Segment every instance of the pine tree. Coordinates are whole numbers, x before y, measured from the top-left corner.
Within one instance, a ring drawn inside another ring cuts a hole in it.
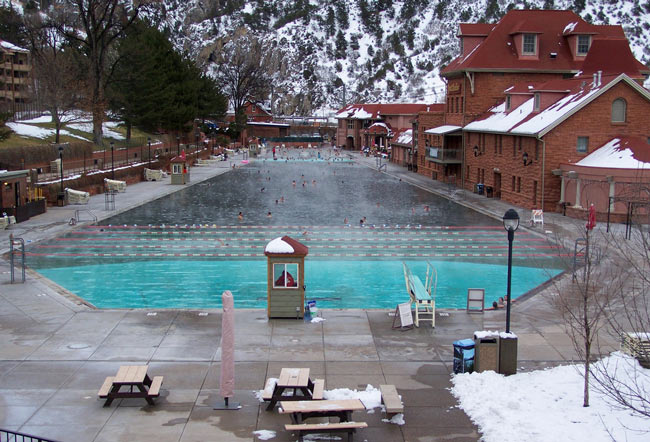
[[[346,59],[347,43],[345,36],[341,30],[339,30],[336,36],[336,58],[339,59]]]

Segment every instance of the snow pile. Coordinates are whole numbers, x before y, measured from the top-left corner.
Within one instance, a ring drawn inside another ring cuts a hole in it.
[[[294,253],[293,247],[282,239],[282,237],[278,237],[269,242],[266,246],[265,251],[266,253],[283,254],[290,254]]]
[[[382,419],[382,422],[384,422],[399,425],[404,425],[405,423],[404,417],[402,413],[399,413],[395,415],[390,419]]]
[[[276,432],[271,430],[256,430],[258,431],[253,431],[253,433],[258,439],[263,440],[268,440],[276,437]]]
[[[310,322],[313,323],[319,323],[325,321],[325,318],[319,317],[313,317]]]
[[[499,332],[497,331],[491,331],[487,330],[489,331],[475,331],[474,334],[475,339],[483,339],[495,337],[499,336]]]
[[[583,379],[581,375],[582,365],[568,365],[545,370],[518,374],[507,377],[491,371],[480,373],[454,375],[452,392],[459,402],[459,406],[478,426],[485,442],[504,442],[513,441],[542,442],[554,440],[582,442],[588,436],[590,442],[608,442],[612,440],[647,441],[649,426],[647,418],[634,415],[628,411],[619,409],[608,402],[606,397],[594,388],[590,389],[590,407],[583,407]],[[641,368],[635,359],[618,352],[598,363],[616,368],[616,379],[626,385],[636,382],[650,392],[650,370]]]
[[[361,391],[344,388],[329,390],[325,390],[323,394],[324,399],[329,400],[359,399],[364,405],[367,410],[382,407],[381,400],[381,393],[379,389],[373,387],[372,385],[368,384],[365,390]]]

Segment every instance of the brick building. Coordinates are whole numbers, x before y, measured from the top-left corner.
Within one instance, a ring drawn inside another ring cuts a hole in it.
[[[418,143],[426,148],[418,151],[418,172],[440,180],[456,177],[457,184],[467,189],[474,189],[476,184],[485,184],[490,196],[501,198],[523,207],[557,211],[559,203],[568,202],[562,198],[560,165],[578,162],[616,137],[649,137],[650,129],[642,120],[650,109],[649,92],[641,86],[650,70],[633,57],[621,26],[595,26],[587,23],[571,11],[544,11],[512,10],[496,24],[460,24],[461,55],[440,72],[447,83],[446,101],[442,111],[419,114]]]
[[[419,112],[428,110],[433,105],[421,104],[351,104],[339,110],[336,115],[338,125],[335,144],[349,150],[359,150],[364,147],[385,151],[396,133],[406,129],[412,129],[413,121]]]
[[[32,67],[29,57],[29,51],[6,41],[0,40],[0,110],[15,112],[15,104],[24,103],[29,99],[29,88],[31,84],[31,71]]]

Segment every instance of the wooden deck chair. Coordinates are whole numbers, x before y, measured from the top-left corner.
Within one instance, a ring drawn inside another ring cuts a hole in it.
[[[411,304],[414,305],[414,324],[419,327],[419,321],[430,321],[435,328],[435,292],[437,285],[437,273],[434,267],[427,261],[427,270],[424,285],[418,276],[414,275],[404,261],[403,266],[406,286],[409,296]]]
[[[533,209],[531,213],[530,225],[534,227],[537,224],[541,224],[542,228],[544,223],[543,218],[543,210],[539,209]]]

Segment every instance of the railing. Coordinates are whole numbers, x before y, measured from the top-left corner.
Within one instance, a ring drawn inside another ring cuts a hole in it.
[[[21,259],[22,277],[21,282],[25,283],[25,243],[23,238],[15,238],[11,233],[9,238],[10,242],[10,251],[11,283],[13,284],[15,281],[14,267],[15,265],[15,255],[19,255]]]
[[[429,159],[445,162],[446,161],[461,161],[462,153],[462,149],[455,149],[432,147],[426,147],[426,157]]]
[[[75,218],[76,222],[80,222],[81,220],[81,213],[85,213],[89,214],[92,218],[93,222],[97,223],[97,217],[94,213],[89,210],[83,209],[79,209],[75,210],[75,215],[74,220]]]
[[[1,429],[0,430],[0,442],[58,442],[51,439],[47,439],[23,433]]]

